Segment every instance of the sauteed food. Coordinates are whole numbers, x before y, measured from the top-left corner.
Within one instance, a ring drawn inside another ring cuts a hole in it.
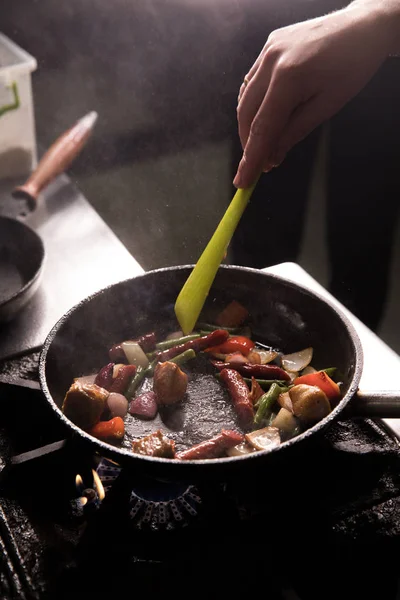
[[[164,341],[157,341],[157,335],[153,332],[132,340],[126,340],[112,347],[109,352],[110,361],[95,374],[76,378],[65,396],[62,409],[65,415],[77,425],[98,439],[115,444],[121,443],[125,435],[125,418],[153,421],[157,414],[173,411],[188,399],[188,383],[196,370],[211,368],[222,386],[227,390],[237,418],[237,429],[223,429],[213,437],[189,448],[177,450],[173,439],[160,428],[131,443],[131,452],[149,456],[181,460],[211,459],[226,456],[239,456],[272,448],[299,434],[328,415],[341,398],[340,385],[335,380],[337,375],[335,367],[317,370],[312,367],[313,349],[309,347],[290,354],[282,354],[279,350],[253,340],[249,328],[244,325],[248,317],[247,310],[235,300],[219,314],[214,325],[199,323],[192,335],[184,336],[179,332],[171,333]]]

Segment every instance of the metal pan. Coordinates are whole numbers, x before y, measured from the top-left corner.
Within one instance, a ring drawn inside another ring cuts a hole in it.
[[[0,322],[10,321],[28,302],[39,287],[44,264],[45,250],[41,238],[23,222],[37,208],[41,192],[54,178],[65,170],[78,155],[86,143],[91,133],[97,118],[97,113],[92,112],[82,118],[58,138],[45,154],[34,171],[24,185],[15,188],[12,193],[14,199],[1,201],[0,209]]]
[[[43,243],[39,235],[23,223],[12,218],[0,217],[0,321],[5,322],[11,320],[27,303],[39,287],[45,256],[45,251]]]
[[[213,477],[221,480],[272,464],[273,460],[284,458],[301,446],[312,443],[318,435],[338,419],[357,415],[400,416],[399,393],[359,397],[357,393],[363,365],[363,356],[359,339],[349,320],[326,300],[300,286],[276,276],[251,269],[225,266],[220,268],[208,298],[205,309],[206,318],[212,318],[214,313],[234,298],[250,310],[253,339],[270,344],[287,352],[310,346],[314,347],[315,367],[337,366],[343,375],[343,399],[328,417],[300,435],[275,449],[237,458],[224,458],[206,461],[178,461],[137,456],[129,450],[130,439],[142,436],[159,427],[176,440],[180,449],[209,438],[223,427],[236,427],[237,423],[228,398],[211,372],[192,373],[188,400],[180,408],[161,415],[161,421],[150,423],[127,417],[125,446],[118,448],[97,440],[66,419],[60,409],[64,396],[74,377],[95,372],[108,361],[108,348],[114,343],[155,330],[162,335],[176,327],[173,310],[175,300],[192,267],[176,267],[149,272],[136,278],[113,285],[91,296],[70,310],[54,327],[46,340],[40,359],[40,380],[43,392],[58,418],[92,450],[142,474],[169,480],[196,480]]]

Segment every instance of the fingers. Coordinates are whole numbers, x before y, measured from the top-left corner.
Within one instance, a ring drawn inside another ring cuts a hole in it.
[[[287,124],[284,129],[278,142],[275,157],[277,167],[283,161],[286,155],[295,145],[306,137],[317,127],[336,113],[338,109],[333,101],[321,93],[309,99],[308,101],[302,104],[292,113]]]
[[[262,51],[252,66],[250,70],[245,76],[242,84],[239,91],[238,100],[238,104],[239,104],[248,85],[250,83],[257,72],[261,63],[263,57],[264,51],[263,49]]]
[[[239,135],[243,149],[245,148],[250,131],[251,125],[267,92],[277,59],[277,54],[273,49],[269,48],[262,52],[245,79],[248,81],[247,85],[242,84],[241,90],[242,94],[237,108],[237,112]]]
[[[277,164],[276,153],[278,149],[278,143],[293,111],[297,105],[295,93],[291,81],[275,78],[271,84],[253,119],[251,119],[251,114],[256,104],[251,104],[244,115],[239,115],[239,119],[243,116],[245,121],[242,125],[241,136],[246,137],[246,128],[249,128],[249,132],[240,164],[234,182],[234,186],[242,188],[249,187],[257,178],[263,170],[269,170]],[[244,101],[247,106],[247,93]],[[250,118],[250,127],[247,122]],[[241,126],[239,121],[239,131]]]

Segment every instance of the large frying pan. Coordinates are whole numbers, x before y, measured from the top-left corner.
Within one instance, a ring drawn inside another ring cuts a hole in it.
[[[58,322],[49,334],[40,357],[40,380],[43,391],[54,412],[78,438],[92,450],[142,474],[167,480],[196,480],[212,477],[223,479],[271,464],[278,457],[288,456],[298,448],[310,443],[337,419],[356,415],[396,416],[400,414],[397,393],[384,397],[360,397],[357,393],[363,365],[362,349],[357,334],[347,318],[328,302],[310,291],[276,276],[251,269],[236,267],[220,267],[205,307],[206,318],[212,318],[213,314],[234,298],[250,310],[253,339],[278,347],[287,353],[308,346],[314,347],[315,367],[337,366],[343,375],[343,399],[328,417],[300,435],[275,449],[236,458],[224,458],[206,461],[179,461],[138,456],[129,451],[130,439],[143,436],[160,427],[178,443],[188,446],[209,438],[224,427],[237,427],[228,396],[212,373],[192,373],[188,400],[178,409],[165,413],[157,422],[144,422],[129,416],[126,423],[126,439],[124,447],[115,447],[92,437],[69,421],[60,410],[64,396],[74,377],[95,372],[108,361],[108,348],[114,343],[155,330],[162,335],[176,328],[173,307],[176,298],[192,267],[178,267],[158,270],[111,286],[89,297],[73,308]]]

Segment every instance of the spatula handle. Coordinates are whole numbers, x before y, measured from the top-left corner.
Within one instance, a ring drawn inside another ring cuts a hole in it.
[[[39,193],[57,176],[67,169],[80,152],[86,143],[92,131],[97,119],[97,113],[93,111],[84,116],[73,126],[58,138],[44,155],[40,161],[36,169],[30,176],[24,185],[16,187],[11,194],[16,198],[23,198],[27,200],[31,209],[35,209],[37,202]]]

